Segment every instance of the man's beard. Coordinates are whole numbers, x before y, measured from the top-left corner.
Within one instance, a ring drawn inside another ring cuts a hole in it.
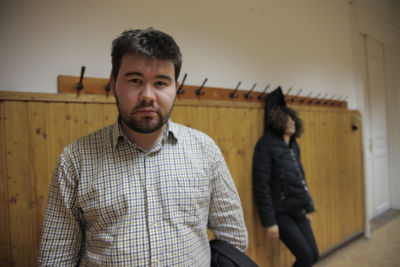
[[[120,118],[124,124],[134,131],[145,134],[154,132],[160,129],[169,119],[172,111],[173,105],[167,114],[163,116],[160,110],[152,104],[149,104],[144,101],[134,107],[128,114],[124,114],[121,109],[119,101],[117,96],[115,96]],[[139,118],[135,118],[135,113],[142,108],[152,108],[157,114],[156,118],[144,117]]]

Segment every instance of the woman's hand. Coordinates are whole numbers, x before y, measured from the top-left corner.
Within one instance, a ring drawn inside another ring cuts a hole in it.
[[[312,222],[312,216],[310,214],[306,214],[306,217],[311,225]]]
[[[272,239],[279,239],[279,228],[277,224],[273,225],[269,227],[267,227],[267,237],[271,238]]]

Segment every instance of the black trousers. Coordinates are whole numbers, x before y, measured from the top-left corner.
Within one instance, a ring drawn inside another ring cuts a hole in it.
[[[310,224],[308,220],[304,214],[294,217],[286,213],[281,213],[276,216],[279,228],[279,235],[281,240],[292,253],[296,257],[296,261],[292,267],[310,267],[318,260],[319,254],[317,245]]]

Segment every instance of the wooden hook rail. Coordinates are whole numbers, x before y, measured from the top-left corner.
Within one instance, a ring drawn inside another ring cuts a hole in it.
[[[255,92],[253,90],[251,94],[256,97],[248,97],[250,90],[229,89],[208,87],[201,87],[203,91],[199,94],[195,91],[199,89],[199,86],[183,85],[181,89],[183,93],[177,95],[177,98],[182,99],[200,99],[232,101],[253,102],[264,103],[266,97],[269,93],[261,92]],[[295,95],[287,95],[285,97],[287,103],[291,105],[320,106],[320,107],[327,106],[342,109],[347,109],[347,102],[343,100],[337,99],[338,100],[333,99],[306,97]],[[83,80],[84,87],[78,94],[82,94],[108,95],[107,86],[109,83],[109,79],[103,78],[95,78],[85,77]],[[77,93],[76,85],[80,78],[79,76],[74,76],[58,75],[58,93]],[[234,91],[235,97],[230,96]]]

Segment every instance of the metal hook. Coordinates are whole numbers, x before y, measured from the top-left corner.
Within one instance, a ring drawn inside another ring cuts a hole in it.
[[[292,103],[295,101],[300,94],[302,90],[303,89],[300,89],[296,96],[293,98],[291,100]]]
[[[290,87],[285,95],[286,97],[292,89],[292,87]]]
[[[310,98],[313,93],[314,92],[310,92],[306,97],[300,100],[300,103],[304,103],[305,99],[306,99]]]
[[[256,86],[257,85],[255,82],[254,84],[250,90],[243,96],[247,99],[248,99],[250,95],[250,94]]]
[[[334,94],[324,102],[325,105],[329,103],[329,101],[331,101],[335,99],[333,98],[337,95],[335,94]]]
[[[263,91],[258,97],[259,100],[261,100],[266,92],[270,85],[268,84]]]
[[[316,96],[308,101],[309,104],[312,104],[314,100],[318,98],[321,94],[322,93],[318,93]]]
[[[342,95],[338,95],[340,96],[333,102],[331,104],[333,107],[336,103],[339,107],[341,105],[340,100],[342,97]]]
[[[197,96],[204,95],[204,92],[202,92],[202,88],[203,88],[208,79],[207,77],[203,82],[201,86],[196,90],[196,94]]]
[[[322,98],[317,101],[316,100],[316,104],[320,104],[322,99],[326,99],[324,98],[329,95],[328,94],[327,92]]]
[[[80,91],[84,88],[83,81],[85,70],[85,66],[82,66],[81,69],[80,79],[78,83],[76,83],[77,94],[78,96],[80,95]]]
[[[241,81],[239,81],[236,87],[233,92],[230,93],[230,98],[235,98],[238,96],[235,96],[235,94],[239,87],[241,83]]]
[[[106,94],[108,98],[109,94],[109,93],[111,90],[110,82],[109,82],[105,85],[104,89],[105,87]]]
[[[178,96],[179,95],[184,93],[186,91],[182,90],[185,80],[187,76],[187,74],[186,72],[184,76],[181,84],[177,91]]]
[[[339,102],[339,106],[340,106],[347,100],[348,96],[345,96],[347,97],[343,97],[345,98]]]

